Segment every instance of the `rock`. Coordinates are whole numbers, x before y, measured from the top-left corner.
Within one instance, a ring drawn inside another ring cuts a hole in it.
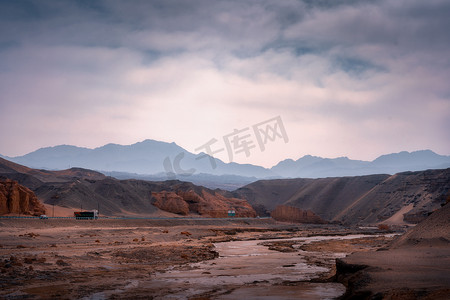
[[[24,263],[27,264],[32,264],[35,260],[36,262],[36,258],[34,257],[25,257],[24,259]]]
[[[336,261],[336,269],[338,274],[352,274],[364,269],[368,267],[368,265],[360,264],[352,264],[346,263],[343,259],[337,258]]]
[[[202,189],[196,192],[192,189],[184,190],[180,188],[176,191],[170,191],[152,192],[152,204],[161,209],[173,213],[184,215],[192,213],[210,217],[228,217],[228,211],[231,210],[235,211],[235,217],[256,217],[256,212],[246,200],[231,197],[227,197],[210,190]]]
[[[304,223],[323,224],[328,223],[310,210],[303,210],[295,207],[283,205],[279,205],[271,214],[272,218],[278,221],[282,221],[298,223]]]
[[[61,259],[58,259],[56,262],[57,265],[60,266],[69,266],[70,264],[66,262]]]
[[[7,179],[0,182],[0,215],[9,214],[20,214],[37,216],[45,214],[45,209],[43,205],[37,198],[35,194],[29,189],[23,186],[12,180]]]
[[[189,213],[189,206],[187,202],[180,196],[173,192],[161,191],[163,192],[152,192],[152,196],[154,200],[152,204],[162,210],[177,214],[186,215]]]
[[[29,233],[24,234],[24,236],[27,236],[31,238],[35,238],[41,235],[31,232]]]
[[[199,203],[198,213],[202,215],[208,215],[212,217],[228,217],[228,210],[235,211],[235,217],[255,217],[257,216],[256,212],[250,204],[246,200],[232,197],[226,197],[218,193],[210,192],[206,190],[202,190],[202,196],[201,198],[203,201]]]

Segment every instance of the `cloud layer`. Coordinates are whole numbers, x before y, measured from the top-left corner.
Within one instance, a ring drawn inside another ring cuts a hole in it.
[[[280,160],[310,154],[329,157],[348,156],[355,159],[372,159],[383,153],[405,150],[431,149],[442,154],[450,154],[450,34],[450,3],[444,0],[420,1],[333,1],[331,6],[325,1],[160,1],[5,1],[0,3],[0,127],[0,154],[13,156],[23,154],[43,146],[65,144],[94,147],[110,142],[129,144],[148,138],[177,143],[192,151],[215,137],[219,141],[235,129],[242,129],[277,116],[281,116],[290,141],[274,140],[264,152],[254,150],[250,156],[235,155],[235,161],[271,166]],[[228,156],[217,155],[227,161]]]

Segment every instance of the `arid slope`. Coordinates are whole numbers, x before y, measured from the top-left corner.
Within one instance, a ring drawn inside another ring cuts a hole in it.
[[[449,299],[450,289],[450,203],[446,205],[432,214],[422,222],[394,241],[388,248],[381,251],[366,253],[355,253],[345,258],[337,260],[337,280],[349,287],[343,299]]]
[[[0,158],[0,178],[7,179],[13,179],[33,190],[37,197],[46,204],[84,210],[98,209],[102,215],[136,215],[145,216],[154,215],[171,216],[192,214],[211,217],[226,216],[228,210],[234,210],[237,216],[253,217],[257,216],[254,210],[245,200],[234,197],[225,191],[212,190],[186,182],[176,180],[159,182],[153,182],[141,180],[119,180],[91,170],[76,168],[59,171],[37,170],[31,169]],[[171,201],[170,197],[160,196],[166,194],[176,194],[178,202]],[[177,209],[180,205],[187,209],[181,210]]]
[[[450,169],[443,170],[431,170],[416,172],[406,172],[393,175],[376,175],[348,177],[309,179],[263,180],[248,185],[233,192],[235,196],[247,199],[260,214],[274,210],[277,205],[284,205],[293,206],[305,210],[311,210],[327,221],[337,221],[352,224],[356,223],[371,224],[383,222],[405,207],[412,208],[406,211],[402,222],[417,223],[426,218],[428,214],[437,209],[444,203],[450,192]]]

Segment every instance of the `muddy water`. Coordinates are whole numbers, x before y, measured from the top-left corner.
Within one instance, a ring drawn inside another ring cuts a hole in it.
[[[220,256],[216,259],[172,268],[137,280],[127,281],[127,285],[123,288],[112,291],[105,291],[92,295],[85,299],[106,299],[112,295],[117,297],[147,294],[154,299],[244,299],[248,300],[255,299],[333,299],[345,294],[345,287],[338,283],[312,283],[311,280],[328,271],[335,258],[344,257],[349,253],[308,252],[299,249],[295,252],[282,252],[270,250],[261,243],[277,241],[296,241],[294,248],[298,248],[307,243],[318,241],[336,239],[352,239],[364,237],[366,235],[351,235],[347,236],[323,236],[268,240],[255,240],[226,242],[214,244]],[[309,263],[305,257],[312,256],[323,262],[320,266]]]
[[[192,264],[186,269],[173,269],[166,272],[156,274],[153,280],[163,287],[170,287],[170,292],[159,299],[184,299],[194,296],[206,296],[212,299],[239,299],[243,298],[250,299],[333,299],[345,293],[345,287],[337,283],[312,283],[308,281],[329,270],[325,267],[308,264],[304,257],[309,253],[301,250],[287,253],[270,250],[261,243],[275,240],[250,240],[219,243],[214,245],[221,256],[214,260]],[[309,242],[333,239],[349,239],[365,237],[362,235],[353,235],[344,237],[328,236],[297,238],[276,241],[298,241],[297,247]],[[324,254],[323,258],[328,260],[340,257],[344,257],[347,253]]]

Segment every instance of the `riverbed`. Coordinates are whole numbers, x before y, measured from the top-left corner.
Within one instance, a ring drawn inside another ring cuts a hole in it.
[[[152,284],[172,290],[170,294],[157,299],[184,299],[196,296],[202,296],[213,299],[333,299],[345,294],[345,287],[341,284],[333,282],[311,282],[311,280],[329,272],[336,258],[345,257],[349,252],[323,252],[305,251],[300,249],[304,244],[332,240],[346,240],[376,237],[361,235],[349,235],[347,236],[326,236],[304,237],[285,239],[251,240],[216,243],[215,248],[219,255],[217,259],[192,264],[179,268],[174,268],[155,274],[152,280]],[[270,250],[267,244],[274,243],[292,242],[291,250],[285,252]],[[320,262],[319,264],[310,263],[311,257]]]
[[[329,225],[319,226],[307,225],[229,223],[226,227],[221,220],[217,226],[205,225],[156,226],[145,221],[113,222],[106,223],[88,222],[74,224],[52,220],[38,223],[26,220],[0,222],[0,262],[0,281],[2,285],[0,297],[5,299],[28,298],[59,299],[218,299],[242,298],[255,299],[331,299],[342,294],[345,288],[329,279],[334,275],[335,259],[356,251],[373,251],[384,246],[386,239],[370,235],[348,235],[357,233],[376,232]],[[319,236],[329,234],[334,236]]]

